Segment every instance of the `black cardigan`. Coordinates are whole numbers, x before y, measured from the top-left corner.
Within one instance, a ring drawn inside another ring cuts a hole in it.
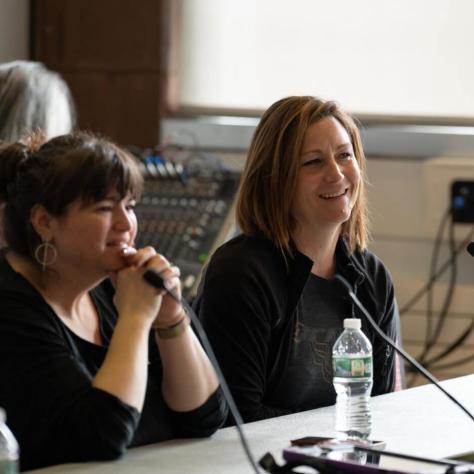
[[[282,253],[268,240],[262,237],[249,237],[241,235],[221,246],[214,254],[208,266],[195,302],[195,307],[202,321],[237,404],[245,421],[253,421],[320,406],[317,400],[305,400],[304,407],[295,406],[290,398],[285,401],[285,382],[280,376],[286,366],[301,306],[300,299],[314,262],[295,249],[293,258],[284,259]],[[384,332],[394,339],[398,339],[398,314],[393,287],[388,271],[377,257],[368,251],[350,253],[344,240],[340,239],[336,252],[337,270],[351,282],[357,295]],[[393,390],[395,385],[395,360],[392,348],[372,330],[361,313],[348,300],[347,304],[353,315],[362,319],[362,329],[371,341],[373,347],[374,373],[373,395],[385,393]],[[348,298],[346,292],[341,288],[341,298]]]
[[[210,435],[224,422],[227,410],[220,391],[215,392],[202,406],[190,412],[174,412],[166,406],[161,393],[162,368],[159,353],[152,334],[149,343],[149,369],[145,403],[141,413],[114,396],[91,385],[91,381],[104,360],[118,315],[112,302],[113,294],[112,284],[107,280],[90,292],[99,315],[103,347],[83,340],[67,328],[35,289],[19,274],[14,271],[5,259],[0,258],[0,405],[7,411],[7,422],[20,444],[20,461],[22,470],[60,463],[110,459],[120,456],[128,446],[142,445],[178,437],[197,437]]]

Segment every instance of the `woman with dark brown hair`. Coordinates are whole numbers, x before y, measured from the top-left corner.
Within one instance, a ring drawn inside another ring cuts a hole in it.
[[[336,396],[332,383],[331,348],[343,328],[343,318],[361,316],[363,329],[373,344],[374,368],[373,394],[387,393],[395,388],[395,358],[391,348],[375,334],[333,277],[338,272],[350,282],[359,298],[385,332],[394,339],[398,338],[398,313],[391,278],[380,260],[366,248],[365,159],[358,130],[353,120],[336,103],[306,96],[285,98],[273,104],[264,114],[253,136],[239,190],[237,205],[237,221],[243,233],[217,250],[210,261],[196,301],[196,306],[245,422],[333,404]]]
[[[55,138],[45,143],[11,144],[0,149],[0,195],[5,202],[4,228],[7,245],[0,258],[0,404],[7,410],[9,425],[20,443],[22,470],[53,464],[117,458],[128,447],[179,437],[209,436],[224,422],[226,411],[213,368],[190,327],[188,318],[181,305],[162,290],[155,289],[144,280],[144,272],[153,270],[169,283],[175,293],[180,294],[179,271],[151,247],[133,248],[137,227],[134,206],[142,186],[142,178],[136,163],[128,153],[104,139],[78,132]]]

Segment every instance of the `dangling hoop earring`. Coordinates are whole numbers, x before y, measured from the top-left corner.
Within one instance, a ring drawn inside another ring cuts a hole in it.
[[[41,266],[43,271],[45,271],[46,267],[52,265],[56,261],[57,255],[57,251],[54,245],[48,241],[44,241],[35,249],[34,256],[36,260]]]

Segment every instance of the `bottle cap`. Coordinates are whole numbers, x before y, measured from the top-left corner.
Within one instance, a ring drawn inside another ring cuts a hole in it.
[[[361,327],[361,320],[357,318],[347,318],[345,319],[344,320],[344,329],[360,329]]]

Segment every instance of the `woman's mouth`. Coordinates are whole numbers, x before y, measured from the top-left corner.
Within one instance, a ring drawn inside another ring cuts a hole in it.
[[[325,199],[332,199],[341,197],[347,194],[348,190],[348,188],[347,188],[340,192],[330,193],[324,193],[319,195],[320,198]]]
[[[129,247],[128,242],[122,241],[111,241],[106,243],[107,247],[117,248],[117,249],[121,250]]]

